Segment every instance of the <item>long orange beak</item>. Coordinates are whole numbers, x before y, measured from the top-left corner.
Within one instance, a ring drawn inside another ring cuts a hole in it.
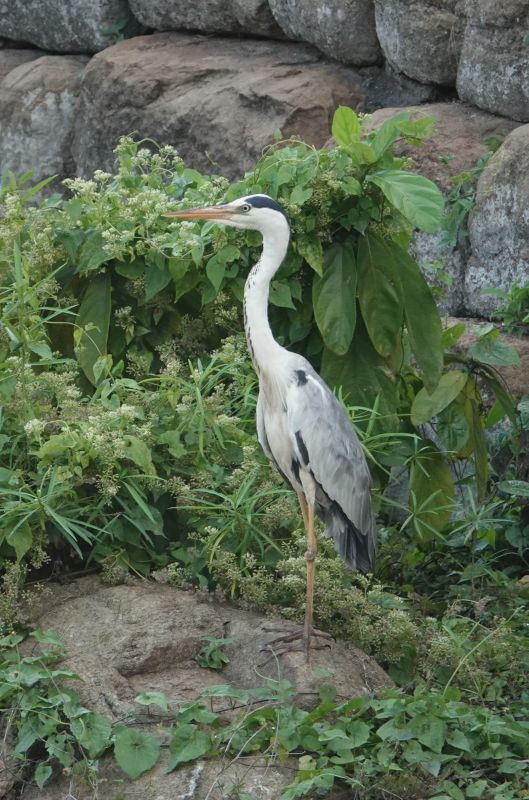
[[[234,212],[230,206],[224,205],[193,209],[185,209],[177,211],[164,213],[163,216],[169,218],[196,219],[206,219],[222,221],[231,218]]]

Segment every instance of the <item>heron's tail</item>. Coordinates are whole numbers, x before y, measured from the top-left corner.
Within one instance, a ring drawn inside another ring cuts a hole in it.
[[[325,523],[325,535],[333,539],[335,548],[340,556],[350,568],[359,570],[367,573],[373,569],[375,559],[376,541],[376,527],[374,517],[371,513],[367,522],[366,531],[360,531],[351,521],[346,518],[337,505],[333,504],[330,508],[319,507],[316,512]]]

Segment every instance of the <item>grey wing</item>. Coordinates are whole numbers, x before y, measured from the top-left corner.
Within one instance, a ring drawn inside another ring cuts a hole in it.
[[[258,440],[265,454],[279,473],[287,483],[288,485],[292,486],[292,485],[288,478],[279,466],[271,450],[266,431],[265,426],[261,393],[259,393],[256,408],[256,427]]]
[[[298,451],[301,466],[310,471],[317,485],[316,496],[316,510],[326,524],[326,533],[334,539],[336,549],[350,566],[367,572],[373,567],[376,543],[376,528],[370,492],[371,478],[363,450],[346,412],[328,387],[312,369],[304,369],[306,380],[293,383],[287,392],[287,405],[290,431]]]
[[[257,399],[256,412],[256,427],[258,440],[265,454],[274,464],[276,467],[273,457],[268,441],[265,428],[262,403],[262,397],[260,392]]]

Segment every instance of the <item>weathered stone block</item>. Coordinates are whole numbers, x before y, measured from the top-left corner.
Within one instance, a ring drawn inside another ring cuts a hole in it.
[[[258,159],[278,127],[285,134],[299,134],[309,143],[320,146],[327,140],[332,112],[340,104],[359,106],[365,100],[356,72],[341,65],[322,61],[317,51],[307,46],[268,41],[219,39],[176,34],[157,34],[123,42],[95,56],[88,65],[82,85],[82,104],[75,133],[74,150],[77,172],[88,176],[95,168],[110,168],[113,162],[112,150],[122,134],[136,131],[140,136],[175,145],[184,159],[192,166],[209,172],[218,170],[231,177],[238,176]]]
[[[459,54],[461,46],[463,24],[461,0],[375,0],[376,29],[383,52],[390,64],[408,76],[420,82],[451,86],[455,84]]]
[[[490,0],[466,0],[465,12],[467,17],[457,79],[457,89],[461,98],[481,108],[521,121],[529,121],[529,46],[525,41],[529,28],[529,4],[524,0],[504,0],[501,4]]]
[[[9,169],[18,174],[34,169],[36,180],[56,174],[60,178],[71,175],[73,167],[71,152],[71,143],[82,75],[87,59],[82,56],[44,56],[13,68],[0,84],[0,165],[2,170]]]
[[[479,181],[475,208],[470,215],[469,228],[472,257],[467,267],[465,283],[466,306],[475,315],[484,316],[495,311],[501,303],[497,298],[481,294],[485,288],[499,288],[507,290],[515,283],[521,284],[529,282],[529,125],[524,125],[513,131],[492,158],[483,172]]]
[[[45,50],[67,53],[96,52],[107,47],[116,41],[116,37],[122,34],[133,35],[140,32],[140,25],[132,16],[127,0],[45,0],[0,0],[0,36],[31,43]],[[126,20],[125,28],[119,24]]]
[[[22,64],[32,61],[43,56],[42,51],[27,48],[29,49],[0,49],[0,82],[14,69]]]
[[[289,37],[311,43],[327,55],[344,63],[358,65],[369,65],[381,61],[381,53],[375,28],[373,0],[270,0],[271,9],[277,21],[283,30]]]
[[[268,0],[196,0],[190,4],[189,0],[129,0],[131,9],[138,20],[146,26],[157,31],[179,31],[188,30],[209,33],[248,33],[252,35],[278,38],[282,32],[272,16]]]

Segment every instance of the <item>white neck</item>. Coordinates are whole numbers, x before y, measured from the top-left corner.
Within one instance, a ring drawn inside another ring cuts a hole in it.
[[[258,373],[266,372],[270,362],[276,360],[280,354],[284,353],[284,349],[275,341],[268,321],[268,299],[270,283],[286,255],[289,237],[289,230],[286,222],[280,228],[274,227],[273,231],[263,231],[263,248],[261,258],[250,272],[246,281],[244,291],[244,316],[246,337],[250,354],[255,368]]]

